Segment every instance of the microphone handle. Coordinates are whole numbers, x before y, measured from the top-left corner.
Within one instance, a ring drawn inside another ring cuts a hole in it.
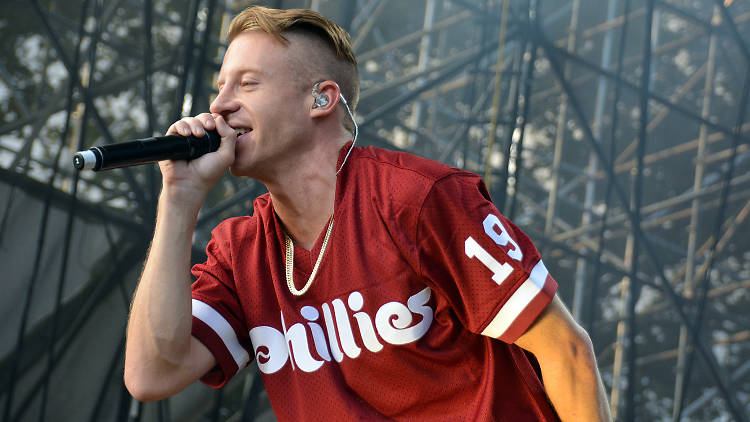
[[[204,137],[198,138],[193,136],[185,137],[178,135],[170,135],[140,139],[133,141],[92,147],[88,150],[76,152],[73,158],[75,168],[79,170],[89,168],[94,171],[105,170],[151,163],[164,160],[191,160],[218,149],[221,139],[216,131],[207,131]]]

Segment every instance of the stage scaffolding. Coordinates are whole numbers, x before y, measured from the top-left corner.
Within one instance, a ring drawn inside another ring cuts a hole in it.
[[[532,237],[561,288],[558,292],[593,339],[614,415],[620,420],[750,420],[750,382],[750,157],[748,95],[750,88],[750,3],[726,0],[311,0],[307,1],[155,0],[6,0],[0,59],[0,255],[6,274],[7,297],[1,300],[3,342],[0,351],[2,420],[201,420],[220,421],[273,420],[254,363],[217,392],[198,385],[171,399],[148,405],[132,400],[122,385],[124,334],[128,306],[150,239],[160,181],[155,165],[95,173],[73,171],[70,155],[80,148],[160,134],[179,117],[207,111],[226,42],[224,34],[231,17],[250,3],[280,8],[304,7],[321,11],[350,31],[359,61],[361,93],[357,114],[361,144],[417,153],[482,175],[499,209]],[[200,260],[212,228],[225,217],[252,213],[252,199],[266,189],[252,180],[223,177],[211,193],[200,215],[194,243],[194,261]]]

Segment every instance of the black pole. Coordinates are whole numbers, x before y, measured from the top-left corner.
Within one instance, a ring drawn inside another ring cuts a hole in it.
[[[193,62],[194,36],[194,28],[196,27],[198,10],[200,0],[191,0],[189,8],[185,26],[183,28],[182,38],[181,42],[185,45],[183,63],[181,69],[180,83],[176,93],[173,107],[172,119],[179,120],[182,116],[182,111],[190,73],[190,68]]]
[[[144,67],[143,82],[144,88],[143,93],[147,119],[147,132],[146,137],[150,137],[154,135],[156,125],[155,122],[155,113],[153,103],[153,96],[152,89],[153,81],[152,77],[153,67],[153,0],[144,0],[143,6],[144,24],[144,38],[143,59]],[[148,209],[144,211],[144,215],[148,215],[148,221],[152,223],[155,219],[155,212],[158,193],[156,170],[151,165],[145,168],[148,173],[149,199]]]
[[[508,93],[513,100],[510,112],[510,123],[505,138],[505,142],[503,150],[503,155],[504,159],[501,168],[501,173],[495,201],[497,207],[501,213],[507,213],[507,190],[509,174],[510,155],[514,128],[519,115],[520,99],[520,86],[522,78],[522,72],[521,68],[523,61],[523,53],[524,49],[519,47],[513,63],[511,78],[515,78],[515,83],[511,82],[510,85],[516,90]]]
[[[123,332],[120,342],[109,364],[93,409],[89,421],[92,422],[96,422],[101,420],[100,415],[106,395],[113,378],[115,371],[122,359],[125,345],[125,333]]]
[[[624,421],[629,422],[634,422],[636,418],[637,365],[637,349],[636,339],[638,330],[635,306],[640,296],[641,290],[640,284],[637,276],[639,268],[639,258],[641,243],[637,237],[642,236],[641,221],[641,211],[643,198],[643,169],[649,119],[648,118],[648,106],[651,76],[651,53],[653,18],[655,4],[653,0],[648,0],[644,22],[643,59],[642,57],[639,99],[639,132],[637,146],[637,158],[636,171],[633,189],[632,208],[632,218],[634,241],[632,256],[631,273],[628,286],[629,290],[627,305],[627,315],[628,325],[627,336],[628,340],[626,352],[628,372],[627,377],[627,385],[624,400]]]
[[[605,210],[600,221],[601,226],[598,236],[598,247],[596,251],[596,258],[594,262],[594,268],[589,301],[588,311],[586,315],[585,326],[593,342],[596,335],[594,328],[598,307],[597,301],[602,271],[602,264],[601,259],[604,249],[605,234],[607,225],[607,220],[611,206],[613,179],[608,178],[605,195]],[[622,26],[621,35],[618,54],[614,96],[612,106],[610,137],[609,163],[614,163],[617,143],[617,129],[619,122],[619,117],[618,108],[622,91],[622,85],[620,82],[624,65],[624,54],[626,46],[626,41],[628,33],[628,25],[629,19],[624,19]],[[623,16],[628,16],[630,12],[630,0],[624,0],[624,5]]]
[[[59,275],[49,341],[47,365],[42,390],[42,404],[39,416],[39,422],[45,422],[49,384],[56,362],[54,350],[58,334],[58,325],[62,303],[62,298],[66,281],[66,276],[71,247],[72,235],[78,203],[77,196],[79,173],[75,172],[70,194],[63,248],[62,265]],[[101,15],[102,4],[100,0],[94,2],[93,17],[98,26],[92,35],[92,41],[89,50],[89,67],[88,72],[91,76],[85,90],[90,93],[94,81],[93,77],[95,70],[98,43],[102,34]],[[77,149],[80,150],[84,147],[89,117],[89,108],[87,107],[82,118]],[[56,168],[61,153],[65,148],[67,138],[62,138],[55,162]]]
[[[529,4],[527,17],[528,21],[527,26],[527,33],[529,34],[526,46],[526,53],[523,54],[525,65],[522,78],[523,84],[523,90],[521,96],[522,106],[520,115],[515,123],[519,131],[518,139],[515,143],[516,149],[516,153],[514,179],[514,189],[510,198],[510,203],[508,215],[510,219],[514,218],[517,205],[517,193],[520,186],[520,179],[522,172],[522,163],[523,141],[531,103],[531,92],[533,84],[534,71],[537,53],[537,47],[534,36],[530,33],[539,25],[538,16],[538,1],[534,0],[530,0]]]
[[[195,71],[193,75],[192,100],[190,115],[196,115],[201,111],[206,110],[206,104],[209,98],[204,98],[204,85],[203,81],[206,57],[206,54],[210,44],[212,28],[216,6],[216,0],[208,0],[206,21],[202,35],[200,49],[197,55],[197,63]]]

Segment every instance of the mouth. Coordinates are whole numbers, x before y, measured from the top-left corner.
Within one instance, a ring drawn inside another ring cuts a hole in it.
[[[252,131],[254,129],[250,128],[244,128],[242,129],[236,129],[236,134],[238,138]]]

